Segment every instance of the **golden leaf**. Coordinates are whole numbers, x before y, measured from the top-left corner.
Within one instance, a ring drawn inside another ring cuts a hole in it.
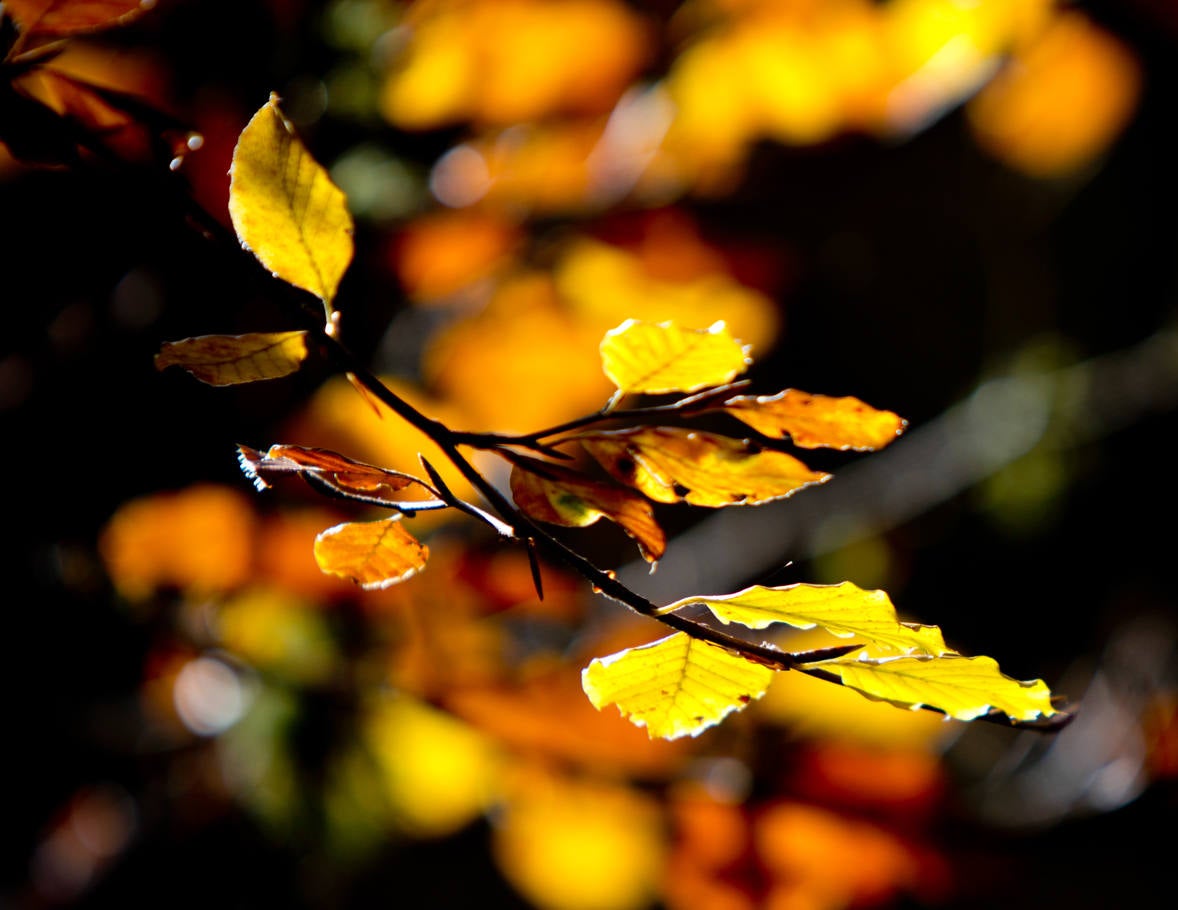
[[[306,333],[302,331],[277,333],[258,333],[235,336],[216,335],[198,336],[164,344],[153,360],[157,369],[162,370],[174,365],[182,367],[202,382],[219,386],[237,384],[282,377],[297,371],[307,355]]]
[[[647,500],[630,490],[595,480],[579,472],[555,463],[515,456],[510,479],[511,492],[517,506],[531,518],[565,527],[586,527],[605,517],[618,524],[637,542],[644,559],[654,563],[664,554],[666,542],[665,534],[654,519],[652,507]]]
[[[343,192],[333,184],[324,168],[314,161],[278,107],[278,97],[272,93],[269,101],[252,117],[240,136],[232,157],[229,210],[238,238],[275,276],[320,298],[329,309],[353,254],[353,224]]]
[[[785,453],[763,449],[748,442],[710,433],[663,427],[645,427],[619,431],[581,434],[578,438],[587,451],[615,478],[636,488],[654,501],[670,503],[685,501],[694,505],[712,507],[761,503],[787,497],[809,485],[826,482],[831,475],[811,470],[799,460]]]
[[[603,370],[621,393],[646,393],[689,392],[726,383],[745,371],[751,362],[747,348],[732,338],[722,321],[704,330],[683,329],[671,322],[653,324],[630,319],[605,334],[600,346]]]
[[[764,695],[775,671],[713,645],[693,639],[685,633],[676,633],[647,645],[627,649],[607,657],[593,660],[582,672],[582,686],[594,706],[599,709],[608,704],[616,704],[621,713],[638,726],[644,726],[650,736],[673,739],[688,735],[694,736]]]
[[[371,522],[344,523],[325,530],[316,539],[314,549],[315,558],[322,571],[351,579],[366,590],[383,589],[409,578],[424,568],[428,557],[428,549],[405,530],[399,521],[400,515],[388,519]]]
[[[911,709],[925,706],[943,711],[948,716],[965,721],[976,719],[994,710],[1004,713],[1013,720],[1027,722],[1057,714],[1051,703],[1051,692],[1042,680],[1022,682],[1002,674],[995,659],[986,656],[970,657],[949,653],[938,657],[901,657],[876,660],[864,658],[843,658],[815,665],[838,676],[844,684],[868,697]]]
[[[811,394],[793,389],[787,389],[773,396],[736,396],[725,401],[720,409],[744,422],[762,434],[772,438],[790,438],[795,445],[805,448],[827,447],[843,450],[875,450],[887,445],[903,432],[907,422],[890,411],[876,410],[855,397],[834,397]]]
[[[795,584],[781,587],[754,586],[730,595],[711,597],[689,597],[661,609],[660,613],[669,613],[691,604],[703,604],[724,624],[737,623],[753,629],[763,629],[774,623],[783,623],[802,629],[820,627],[840,638],[858,637],[871,645],[873,650],[885,654],[920,654],[934,656],[950,653],[938,627],[900,622],[886,592],[879,590],[862,590],[849,581],[834,585]]]
[[[6,0],[4,6],[7,12],[22,25],[24,31],[34,34],[61,36],[97,30],[126,23],[155,7],[155,0]]]

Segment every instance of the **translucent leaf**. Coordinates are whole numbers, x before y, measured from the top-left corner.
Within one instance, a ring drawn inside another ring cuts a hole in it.
[[[1001,673],[996,661],[988,656],[968,657],[951,653],[938,657],[900,657],[880,660],[844,658],[815,665],[838,676],[845,685],[869,697],[912,709],[924,706],[939,709],[949,716],[964,721],[973,720],[994,710],[1002,712],[1015,721],[1027,722],[1057,714],[1051,703],[1051,692],[1042,680],[1021,682]]]
[[[622,393],[689,392],[726,383],[745,371],[751,362],[747,348],[732,338],[722,321],[704,330],[683,329],[670,322],[656,324],[628,320],[607,333],[600,346],[603,370]]]
[[[21,24],[24,30],[31,34],[62,36],[97,30],[128,22],[156,6],[156,0],[5,0],[4,5],[6,11]]]
[[[305,331],[259,333],[234,336],[216,335],[200,336],[164,344],[153,360],[157,369],[162,370],[173,365],[181,367],[203,382],[218,386],[237,384],[282,377],[297,371],[308,353]]]
[[[785,453],[763,449],[748,442],[710,433],[663,427],[645,427],[620,431],[583,434],[578,438],[587,450],[615,478],[636,488],[655,501],[670,503],[684,501],[694,505],[710,507],[761,503],[789,496],[807,486],[828,481],[830,474],[813,471],[799,460]]]
[[[326,170],[313,160],[278,107],[278,97],[272,94],[269,102],[256,113],[240,135],[232,158],[229,210],[239,240],[277,277],[318,296],[328,307],[353,256],[353,224],[343,192],[331,182]]]
[[[382,589],[409,578],[424,568],[428,557],[428,549],[405,530],[397,517],[373,522],[344,523],[325,530],[316,538],[314,550],[316,560],[322,571],[350,579],[366,589]]]
[[[607,657],[593,660],[582,672],[582,686],[594,706],[599,709],[608,704],[615,704],[623,715],[639,726],[644,726],[650,736],[673,739],[688,735],[694,736],[763,695],[774,675],[772,670],[680,632],[650,644],[627,649]]]
[[[831,397],[787,389],[773,396],[737,396],[724,402],[721,408],[766,436],[773,438],[791,438],[795,445],[805,448],[827,447],[843,450],[874,450],[886,446],[903,431],[907,422],[892,412],[877,410],[854,397]]]
[[[665,551],[665,534],[654,519],[652,507],[646,499],[630,490],[595,480],[567,467],[534,459],[516,458],[510,477],[511,492],[517,506],[532,519],[567,527],[586,527],[604,516],[620,525],[638,544],[644,558],[651,562],[657,561]]]
[[[278,444],[264,453],[246,446],[238,446],[240,466],[260,491],[268,487],[273,479],[284,475],[297,474],[316,487],[327,487],[329,491],[344,497],[379,504],[421,506],[431,504],[416,500],[399,500],[392,495],[414,486],[427,489],[422,481],[410,475],[355,461],[330,450]]]
[[[668,613],[690,604],[703,604],[724,624],[737,623],[753,629],[763,629],[774,623],[783,623],[802,629],[820,627],[841,638],[857,637],[870,644],[873,651],[888,654],[905,654],[916,653],[935,656],[950,653],[938,627],[900,622],[887,593],[880,590],[863,590],[848,581],[833,585],[798,584],[780,587],[754,586],[731,595],[711,597],[689,597],[663,608],[660,612]]]

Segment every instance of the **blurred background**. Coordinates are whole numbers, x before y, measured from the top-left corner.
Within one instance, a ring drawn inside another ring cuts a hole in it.
[[[122,26],[69,37],[47,69],[6,66],[0,113],[1,300],[0,423],[6,510],[5,804],[0,907],[473,906],[581,910],[903,907],[1168,907],[1168,831],[1178,796],[1178,612],[1172,582],[1178,336],[1176,332],[1178,7],[1166,0],[650,0],[162,0]],[[761,702],[693,740],[653,743],[611,709],[597,714],[579,689],[587,660],[662,634],[549,566],[543,603],[533,594],[526,558],[465,520],[414,519],[432,559],[419,578],[375,594],[319,573],[310,548],[319,530],[361,515],[288,484],[258,495],[236,467],[235,444],[327,445],[365,461],[412,470],[423,442],[316,366],[279,381],[217,390],[151,366],[161,343],[190,335],[292,329],[288,293],[198,214],[227,225],[227,170],[237,134],[272,92],[350,200],[358,252],[339,294],[345,341],[425,411],[464,429],[534,430],[596,409],[611,392],[596,355],[602,333],[629,317],[705,326],[720,318],[753,347],[755,390],[854,395],[909,419],[907,435],[878,455],[806,454],[836,479],[785,502],[749,510],[659,509],[675,539],[653,576],[616,527],[561,534],[652,598],[668,600],[759,584],[844,581],[886,589],[906,618],[939,625],[961,652],[992,655],[1017,679],[1042,678],[1079,708],[1074,724],[1052,736],[902,711],[784,673]],[[143,98],[169,120],[78,88],[78,79]],[[17,22],[36,3],[6,3]]]

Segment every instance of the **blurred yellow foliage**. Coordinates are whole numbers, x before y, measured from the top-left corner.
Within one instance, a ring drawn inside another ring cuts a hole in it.
[[[625,4],[611,0],[437,0],[419,4],[407,21],[408,41],[405,52],[387,78],[381,108],[391,124],[408,129],[428,129],[463,120],[489,124],[507,124],[538,118],[555,112],[608,110],[645,61],[649,46],[646,26]]]
[[[1020,47],[1008,65],[968,106],[969,119],[979,143],[996,157],[1031,176],[1046,177],[1067,173],[1083,166],[1099,154],[1122,129],[1136,106],[1143,78],[1140,65],[1127,47],[1077,12],[1060,13],[1040,36]]]
[[[397,273],[405,290],[415,301],[428,303],[444,301],[478,281],[492,275],[509,262],[512,253],[521,241],[520,231],[509,221],[491,216],[462,212],[427,215],[412,222],[400,237],[395,254]]]
[[[127,502],[113,515],[99,539],[100,551],[113,582],[123,596],[133,600],[146,598],[161,587],[172,586],[203,593],[225,592],[243,584],[251,577],[255,519],[246,495],[229,489],[205,484],[172,494],[159,494]]]
[[[216,625],[218,636],[223,646],[254,666],[306,684],[324,682],[333,668],[335,658],[334,647],[320,612],[308,602],[274,588],[258,586],[249,588],[225,602],[217,612]]]

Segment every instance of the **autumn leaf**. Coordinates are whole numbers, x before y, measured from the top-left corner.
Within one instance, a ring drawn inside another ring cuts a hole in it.
[[[730,595],[710,597],[689,597],[662,608],[659,613],[669,613],[691,604],[703,604],[724,624],[737,623],[751,629],[763,629],[775,623],[783,623],[802,629],[822,628],[840,638],[857,637],[870,644],[876,654],[920,654],[934,657],[952,652],[945,644],[939,627],[900,622],[888,594],[880,590],[862,590],[849,581],[834,585],[795,584],[781,587],[754,586]]]
[[[24,31],[30,34],[50,36],[62,36],[100,30],[105,28],[127,23],[150,10],[156,5],[155,0],[5,0],[4,5],[6,11],[22,25]]]
[[[910,709],[925,707],[934,708],[957,720],[970,721],[994,711],[1004,712],[1012,721],[1031,722],[1041,717],[1049,718],[1057,714],[1051,703],[1051,692],[1042,680],[1021,682],[1003,674],[995,660],[986,656],[970,657],[949,653],[938,657],[900,657],[875,660],[865,657],[843,658],[814,665],[839,677],[844,685],[872,698]]]
[[[234,336],[216,335],[200,336],[164,344],[153,360],[157,369],[162,370],[174,365],[182,367],[202,382],[218,386],[237,384],[282,377],[297,371],[308,353],[305,331],[259,333]]]
[[[278,107],[278,98],[275,94],[253,117],[240,135],[232,158],[229,209],[238,238],[275,276],[320,297],[328,311],[353,254],[353,224],[343,192],[333,184],[324,168],[314,161]]]
[[[671,322],[653,324],[630,319],[606,334],[600,345],[603,370],[621,393],[648,393],[689,392],[726,383],[745,371],[751,362],[747,348],[731,337],[722,321],[704,330],[683,329]]]
[[[647,645],[627,649],[604,658],[595,659],[582,671],[582,687],[597,709],[615,703],[621,713],[638,726],[644,726],[650,736],[673,739],[688,735],[694,736],[764,695],[775,671],[708,643],[693,639],[685,633],[677,633]]]
[[[724,401],[720,409],[744,422],[763,435],[778,439],[788,437],[799,447],[866,451],[883,448],[903,432],[907,422],[890,411],[876,410],[854,397],[834,397],[812,394],[793,389],[787,389],[773,396],[737,396]]]
[[[411,577],[424,568],[428,557],[428,549],[404,529],[400,522],[400,515],[383,520],[371,522],[344,523],[325,530],[315,539],[314,552],[316,560],[322,571],[350,579],[366,590],[383,589]]]
[[[786,497],[808,486],[828,481],[830,474],[813,471],[796,458],[785,453],[763,449],[749,442],[705,432],[665,427],[643,427],[618,431],[581,434],[577,437],[588,452],[615,478],[634,487],[653,500],[668,503],[684,501],[697,506],[716,507],[762,503]]]
[[[510,479],[511,492],[517,506],[533,519],[566,527],[586,527],[605,517],[618,524],[637,542],[644,559],[654,563],[664,554],[666,543],[665,534],[655,520],[650,503],[641,496],[627,489],[598,481],[572,469],[550,462],[515,455]]]
[[[260,491],[269,487],[272,480],[282,475],[297,474],[313,486],[350,499],[355,499],[380,505],[407,506],[417,509],[435,504],[442,507],[441,501],[399,500],[391,495],[414,486],[429,490],[423,481],[410,475],[359,462],[327,449],[277,444],[272,446],[264,453],[243,445],[238,447],[239,461],[243,471]]]

